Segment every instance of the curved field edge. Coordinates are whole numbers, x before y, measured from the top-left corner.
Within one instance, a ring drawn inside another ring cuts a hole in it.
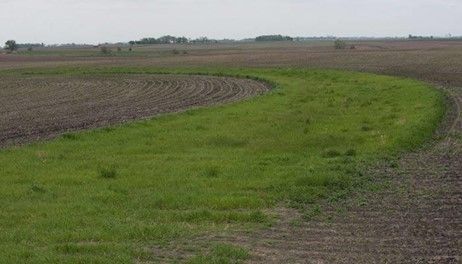
[[[360,173],[361,167],[419,146],[431,137],[444,113],[442,95],[426,84],[413,80],[359,73],[317,70],[283,69],[171,70],[125,68],[85,69],[70,69],[56,70],[26,70],[18,74],[167,73],[226,75],[262,79],[274,84],[278,87],[267,95],[231,105],[191,110],[185,112],[103,129],[67,135],[53,141],[0,151],[1,230],[0,235],[1,262],[109,262],[152,261],[156,259],[155,248],[177,239],[225,230],[249,230],[272,222],[271,215],[266,210],[285,200],[293,206],[302,206],[326,199],[337,199],[362,186],[369,178]]]
[[[90,75],[56,75],[38,76],[34,75],[20,76],[0,76],[0,103],[3,107],[0,112],[0,148],[10,145],[15,145],[52,138],[71,131],[85,130],[108,126],[146,118],[151,118],[162,114],[180,112],[193,108],[223,104],[239,101],[246,98],[260,95],[269,91],[272,87],[259,81],[241,78],[183,75],[126,74],[108,75]]]

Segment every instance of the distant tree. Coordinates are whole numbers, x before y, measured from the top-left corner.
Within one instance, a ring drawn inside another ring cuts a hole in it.
[[[27,48],[27,50],[28,52],[32,52],[33,50],[33,46],[32,48],[31,46]]]
[[[120,52],[122,51],[122,48],[121,47],[117,47],[117,51]]]
[[[255,38],[255,41],[259,42],[266,41],[293,41],[293,38],[288,36],[276,35],[263,35]]]
[[[176,43],[188,43],[188,39],[185,37],[180,37],[175,39]]]
[[[132,52],[133,50],[132,46],[129,47],[129,52]]]
[[[157,43],[162,44],[170,44],[175,43],[177,42],[177,38],[173,36],[167,35],[165,36],[163,36],[157,39]]]
[[[18,49],[18,46],[15,40],[10,40],[6,41],[5,45],[5,49],[9,51],[10,52],[12,52]]]
[[[206,37],[200,37],[192,41],[194,43],[201,43],[203,44],[208,43],[211,41]]]
[[[337,39],[334,43],[335,49],[345,49],[347,45],[346,45],[345,41],[341,40],[342,39]]]
[[[106,46],[101,46],[101,48],[100,49],[103,54],[110,54],[111,53],[111,49],[110,49]]]

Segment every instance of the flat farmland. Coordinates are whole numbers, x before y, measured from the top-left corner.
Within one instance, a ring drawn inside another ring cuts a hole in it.
[[[128,47],[124,47],[122,52],[116,52],[114,47],[111,55],[102,55],[98,48],[74,49],[39,49],[31,53],[24,51],[18,56],[0,55],[0,68],[69,66],[84,65],[103,66],[107,65],[132,66],[138,67],[143,66],[168,68],[183,67],[193,68],[198,67],[298,67],[338,69],[359,71],[402,76],[415,78],[433,82],[462,86],[462,41],[410,41],[389,40],[387,41],[349,41],[347,45],[354,45],[356,49],[340,50],[334,50],[332,41],[321,41],[269,43],[246,43],[191,45],[157,45],[135,46],[132,52],[128,52]]]
[[[461,97],[462,41],[351,41],[355,49],[335,50],[331,42],[249,43],[230,44],[134,46],[132,53],[127,48],[104,55],[97,48],[75,49],[50,48],[0,55],[0,139],[0,187],[1,199],[0,262],[69,263],[242,263],[371,263],[377,261],[403,263],[429,262],[456,263],[460,260],[461,224]]]

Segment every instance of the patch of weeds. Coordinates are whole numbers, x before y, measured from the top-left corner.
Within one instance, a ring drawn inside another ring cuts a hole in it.
[[[335,150],[334,150],[330,149],[332,150],[327,150],[321,155],[325,158],[334,158],[339,156],[342,154],[339,151]]]
[[[78,139],[78,136],[74,133],[66,133],[62,135],[62,138],[68,140],[74,140]]]
[[[343,189],[345,190],[340,190],[336,192],[333,193],[328,199],[328,201],[332,203],[337,202],[343,200],[344,200],[351,194],[351,190],[347,189]]]
[[[111,127],[105,127],[107,128],[102,128],[101,131],[107,133],[109,133],[115,130],[115,128]]]
[[[364,102],[360,104],[360,107],[368,107],[372,105],[372,102],[370,101],[366,101],[368,102]]]
[[[280,154],[274,155],[268,155],[263,157],[262,160],[258,163],[261,165],[275,164],[286,165],[291,164],[296,161],[288,154],[284,153]]]
[[[359,207],[363,207],[367,205],[368,203],[367,199],[365,198],[367,197],[362,196],[358,198],[357,199],[357,203]]]
[[[323,185],[314,186],[306,185],[299,184],[301,185],[296,186],[292,188],[291,189],[288,195],[289,195],[290,206],[293,208],[301,208],[301,206],[313,203],[319,199],[324,197],[325,195],[325,187],[323,187]]]
[[[115,186],[111,185],[108,187],[108,191],[109,190],[115,193],[123,195],[127,195],[129,193],[128,190],[120,186]]]
[[[371,131],[372,129],[373,128],[368,125],[364,125],[362,126],[361,127],[361,131],[368,132],[366,131]]]
[[[367,191],[374,193],[378,193],[378,192],[386,189],[391,188],[391,183],[387,181],[386,182],[382,182],[378,183],[374,182],[370,182],[365,186]]]
[[[453,136],[460,142],[462,141],[462,133],[455,132],[454,134],[453,132]]]
[[[197,256],[191,259],[186,263],[190,264],[235,264],[242,263],[249,258],[249,254],[247,250],[242,248],[231,245],[223,244],[219,244],[212,248],[212,249],[208,254],[202,255]]]
[[[39,184],[35,183],[31,185],[30,190],[35,193],[45,193],[46,191],[45,187]]]
[[[391,157],[386,157],[385,160],[388,164],[388,165],[390,168],[394,168],[395,169],[399,167],[399,165],[398,160],[394,157],[389,156]]]
[[[346,156],[351,156],[349,157],[356,156],[357,153],[355,149],[348,149],[345,153]]]
[[[300,227],[302,225],[302,221],[299,219],[295,219],[290,222],[290,226],[295,227]]]
[[[348,97],[344,99],[343,102],[343,107],[347,108],[351,106],[350,105],[353,103],[353,99],[349,97]]]
[[[398,168],[399,166],[398,162],[395,160],[391,160],[389,164],[391,168]]]
[[[102,178],[109,179],[113,179],[117,177],[117,171],[115,167],[104,167],[99,169],[99,176]]]
[[[303,216],[302,216],[305,221],[309,221],[318,216],[321,214],[321,209],[319,205],[315,205],[317,206],[314,206],[304,213]]]
[[[197,125],[195,128],[195,130],[200,131],[208,130],[207,129],[205,126],[201,125]]]
[[[337,205],[335,211],[336,213],[340,215],[345,216],[348,211],[346,207],[344,206]]]
[[[219,137],[215,137],[209,140],[209,144],[219,147],[242,147],[246,145],[247,143],[247,141],[239,139],[237,139],[225,136],[217,136]]]
[[[335,191],[343,190],[347,189],[352,186],[353,181],[351,176],[339,173],[327,175],[312,175],[301,177],[297,179],[296,184],[297,188],[311,188],[314,190],[305,190],[311,192],[315,190],[321,190],[325,188]]]
[[[212,167],[205,169],[203,173],[204,176],[208,178],[217,178],[219,176],[220,172],[218,168],[216,167]]]
[[[297,179],[296,184],[298,186],[311,186],[309,187],[318,186],[325,186],[327,181],[326,178],[327,177],[316,175],[309,175],[307,176],[301,177]]]
[[[249,216],[249,222],[256,223],[263,223],[267,221],[268,219],[266,215],[263,212],[259,211],[253,211],[255,212],[251,212]]]

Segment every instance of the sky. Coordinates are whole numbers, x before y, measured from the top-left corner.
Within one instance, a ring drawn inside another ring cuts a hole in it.
[[[11,38],[21,43],[27,42],[52,44],[65,43],[87,43],[91,44],[135,40],[145,37],[159,37],[167,34],[192,38],[203,36],[220,39],[227,38],[239,39],[268,34],[280,34],[294,36],[366,36],[377,37],[390,36],[425,35],[444,36],[448,34],[462,35],[462,0],[0,0],[0,44]]]

